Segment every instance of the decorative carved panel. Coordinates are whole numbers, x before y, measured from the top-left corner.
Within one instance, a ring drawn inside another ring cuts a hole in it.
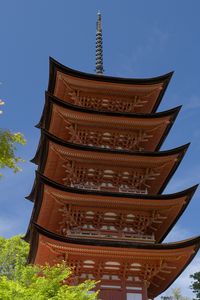
[[[127,285],[137,285],[140,283],[144,284],[148,287],[151,285],[158,287],[157,281],[158,279],[162,281],[177,269],[176,265],[181,258],[181,256],[177,257],[168,257],[164,258],[158,256],[153,259],[152,257],[138,257],[118,259],[113,257],[113,258],[106,256],[103,257],[85,253],[81,255],[74,253],[69,253],[65,252],[63,248],[52,244],[48,242],[44,243],[55,255],[55,264],[63,260],[67,262],[70,267],[73,268],[73,274],[81,279],[82,278],[86,279],[88,277],[82,274],[90,274],[90,279],[101,280],[101,284],[111,279],[113,284],[117,284],[121,281]]]
[[[156,223],[162,223],[165,218],[155,211],[147,213],[140,211],[133,212],[129,212],[109,211],[104,209],[98,210],[80,207],[81,208],[75,207],[75,208],[70,205],[64,205],[60,210],[62,216],[58,233],[65,236],[87,237],[89,236],[92,238],[125,240],[129,241],[136,240],[134,241],[154,242],[154,233],[157,229]]]
[[[177,153],[170,157],[166,155],[161,157],[157,156],[153,157],[150,156],[137,154],[133,155],[116,154],[116,153],[92,151],[87,150],[85,151],[69,147],[58,145],[52,142],[49,146],[49,157],[54,156],[54,162],[47,161],[45,168],[45,176],[46,176],[52,179],[55,175],[58,176],[54,180],[67,186],[82,189],[116,192],[143,194],[153,193],[160,190],[160,188],[167,178],[169,173],[177,161]],[[55,168],[59,163],[59,168],[55,169]]]
[[[64,179],[63,177],[64,184],[69,186],[83,189],[104,190],[120,192],[140,193],[147,194],[150,182],[155,180],[160,174],[159,169],[161,168],[134,168],[121,168],[112,166],[108,169],[102,165],[91,167],[83,163],[77,163],[74,161],[67,161],[63,166],[65,169],[66,175]]]
[[[89,108],[100,111],[124,112],[136,112],[138,108],[140,109],[147,104],[149,100],[153,97],[157,97],[160,91],[157,87],[149,92],[143,94],[139,93],[131,96],[125,93],[120,95],[116,93],[107,91],[99,93],[90,91],[78,88],[72,87],[61,74],[58,79],[61,80],[65,86],[66,90],[65,91],[65,96],[68,95],[72,103],[84,107]]]
[[[114,115],[101,114],[88,112],[88,110],[78,111],[69,106],[65,107],[60,106],[54,103],[51,114],[51,123],[48,128],[49,132],[55,136],[63,140],[82,145],[94,146],[96,147],[114,149],[120,149],[132,151],[140,151],[144,150],[149,151],[154,151],[162,141],[168,127],[171,126],[173,115],[159,116],[160,115],[150,117],[144,116],[131,117],[125,116],[121,117]]]
[[[123,208],[117,209],[113,203],[113,207],[107,207],[103,206],[99,207],[84,205],[79,205],[77,199],[77,204],[73,204],[68,200],[67,204],[65,199],[60,193],[47,191],[48,195],[58,204],[59,222],[55,224],[54,230],[61,235],[86,238],[88,237],[98,239],[113,239],[121,240],[153,243],[155,240],[154,236],[166,220],[171,208],[152,209],[146,210],[139,206],[135,207]]]
[[[140,151],[145,150],[144,144],[149,142],[149,141],[153,136],[152,132],[156,130],[158,126],[155,128],[148,130],[140,130],[140,129],[132,131],[128,130],[117,130],[106,128],[92,127],[75,124],[71,123],[72,122],[67,121],[66,128],[66,132],[70,135],[69,141],[75,143],[83,145],[93,146],[112,149],[118,149],[129,150],[133,151],[136,150]]]

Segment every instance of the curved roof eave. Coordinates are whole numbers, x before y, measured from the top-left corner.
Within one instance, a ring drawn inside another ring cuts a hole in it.
[[[93,114],[94,116],[97,115],[120,117],[126,117],[131,119],[138,118],[151,119],[155,118],[158,119],[164,117],[169,117],[170,121],[165,130],[155,150],[156,151],[158,151],[162,145],[166,138],[171,128],[175,121],[182,106],[178,106],[174,108],[164,111],[150,114],[134,113],[136,114],[130,113],[118,113],[118,114],[107,112],[102,112],[94,111],[90,109],[80,107],[72,104],[68,104],[61,100],[53,96],[46,93],[45,102],[44,108],[39,122],[35,127],[41,129],[45,129],[48,131],[50,124],[53,104],[69,109],[73,111],[77,111],[83,113]]]
[[[65,147],[71,148],[72,149],[92,152],[107,153],[122,155],[140,156],[157,157],[161,157],[163,156],[176,154],[180,153],[185,154],[190,144],[191,143],[187,143],[183,145],[169,150],[155,151],[131,151],[127,150],[102,148],[95,147],[95,146],[91,148],[90,146],[84,145],[80,145],[65,141],[55,136],[44,129],[41,129],[41,136],[44,136],[44,140],[46,137],[47,141],[51,141],[58,145]]]
[[[120,197],[135,199],[144,199],[145,201],[152,200],[162,201],[169,200],[173,199],[175,202],[178,198],[186,196],[186,199],[181,209],[171,225],[170,225],[168,229],[158,242],[161,243],[176,223],[183,213],[189,204],[198,186],[196,185],[183,191],[171,194],[161,195],[151,195],[131,194],[133,195],[127,194],[113,193],[111,194],[107,192],[103,192],[95,193],[93,190],[92,192],[79,190],[79,189],[70,188],[66,186],[57,183],[48,179],[48,178],[36,171],[36,178],[33,189],[32,193],[35,193],[34,189],[36,188],[36,195],[31,195],[36,199],[34,205],[34,206],[28,228],[24,238],[28,242],[30,238],[31,224],[36,221],[42,202],[43,193],[45,184],[56,189],[72,193],[78,193],[83,195],[85,194],[109,197],[115,197],[122,198]],[[25,198],[31,200],[30,195]]]
[[[85,113],[97,115],[110,116],[118,117],[137,118],[145,118],[143,119],[159,118],[167,116],[170,116],[174,114],[175,116],[176,117],[180,110],[182,106],[183,105],[180,105],[171,109],[165,110],[165,111],[150,113],[141,113],[121,112],[115,112],[99,111],[84,107],[79,106],[71,103],[68,103],[62,100],[47,92],[45,94],[45,105],[48,111],[48,106],[55,103],[57,105],[61,107],[80,112]],[[44,110],[41,119],[45,113],[45,108]],[[37,124],[36,127],[40,127]],[[40,120],[39,125],[41,122]]]
[[[162,244],[158,244],[154,245],[150,244],[129,245],[129,247],[123,246],[114,244],[110,245],[111,244],[108,245],[109,249],[114,248],[114,249],[119,248],[124,251],[125,247],[127,249],[133,249],[156,250],[162,250],[183,249],[189,247],[193,247],[193,251],[186,261],[175,276],[172,278],[168,285],[164,287],[164,289],[160,291],[154,292],[153,296],[155,297],[162,292],[164,292],[176,279],[190,263],[196,254],[200,247],[200,236],[178,242],[174,243]],[[71,243],[75,244],[74,241],[66,237],[67,238],[61,238],[60,240],[60,236],[56,234],[52,234],[52,233],[39,226],[36,224],[34,224],[34,235],[32,235],[32,241],[30,250],[28,258],[28,263],[34,262],[36,255],[37,250],[39,241],[39,234],[58,241],[64,242]],[[82,242],[76,240],[76,245],[80,244],[83,245],[87,245],[95,247],[96,246],[101,247],[100,243],[94,245],[90,244],[89,240],[80,241]],[[107,246],[104,242],[104,247]],[[94,244],[94,240],[93,243]]]
[[[191,187],[181,191],[169,194],[158,194],[154,195],[150,194],[140,194],[122,193],[103,191],[98,191],[81,189],[69,187],[63,184],[58,183],[48,178],[40,172],[39,171],[35,171],[36,175],[32,190],[30,195],[25,198],[34,202],[35,194],[39,183],[45,184],[53,188],[72,193],[79,194],[103,196],[108,197],[106,196],[113,197],[117,197],[144,199],[150,199],[160,200],[164,201],[166,199],[168,200],[181,197],[187,195],[191,199],[193,195],[198,187],[198,184],[195,185]]]
[[[164,244],[154,244],[142,243],[115,241],[102,240],[86,239],[68,237],[64,237],[49,231],[39,225],[35,223],[33,223],[34,229],[35,229],[41,234],[54,240],[62,242],[77,244],[95,246],[103,246],[116,248],[126,248],[147,249],[179,249],[184,248],[190,246],[196,246],[200,247],[200,236],[195,237],[181,241],[168,243]]]
[[[65,66],[57,61],[51,57],[49,59],[50,66],[49,67],[49,76],[48,91],[53,94],[55,86],[56,76],[56,71],[59,71],[65,74],[84,79],[102,82],[118,83],[123,84],[134,84],[141,85],[154,84],[163,83],[163,88],[159,95],[157,100],[151,112],[155,112],[159,105],[163,97],[169,83],[174,72],[173,71],[157,77],[149,78],[143,78],[138,79],[134,78],[126,78],[116,77],[101,75],[91,74],[83,72],[78,71]]]
[[[142,84],[140,85],[147,84],[152,84],[161,83],[165,81],[170,81],[170,80],[173,75],[174,71],[169,72],[165,74],[156,77],[146,78],[128,78],[116,77],[104,75],[100,75],[79,71],[66,66],[58,62],[58,61],[51,57],[49,57],[50,71],[50,76],[56,70],[61,71],[62,73],[70,75],[75,77],[103,82],[119,83],[126,84]]]
[[[48,154],[48,145],[49,141],[51,141],[58,145],[62,146],[66,146],[72,149],[76,149],[84,151],[97,152],[104,154],[103,153],[128,156],[126,155],[135,156],[133,155],[140,157],[140,156],[147,157],[160,157],[169,155],[178,155],[177,160],[169,173],[162,186],[158,193],[162,193],[166,186],[178,167],[184,156],[190,144],[190,143],[184,145],[173,149],[163,151],[155,152],[138,152],[133,152],[117,150],[103,149],[99,150],[99,148],[95,148],[95,146],[92,150],[89,146],[75,145],[70,143],[64,142],[61,140],[42,130],[43,134],[42,133],[40,144],[39,144],[35,157],[30,161],[32,162],[39,165],[38,171],[43,172],[44,166],[45,166]]]

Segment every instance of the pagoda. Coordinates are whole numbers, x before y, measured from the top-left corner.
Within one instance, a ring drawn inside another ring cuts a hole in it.
[[[45,100],[45,104],[41,119],[37,126],[41,131],[39,146],[32,161],[38,165],[34,184],[28,199],[35,202],[29,226],[25,238],[30,244],[29,263],[43,265],[47,263],[53,265],[64,260],[73,270],[72,284],[77,284],[87,279],[99,281],[95,289],[100,290],[99,298],[105,300],[145,300],[154,298],[168,288],[190,262],[200,247],[200,237],[174,243],[162,243],[188,205],[197,187],[197,185],[183,191],[172,194],[161,194],[180,163],[188,147],[188,144],[168,151],[159,151],[178,114],[180,106],[164,112],[156,112],[172,76],[172,73],[149,79],[132,79],[113,77],[103,75],[103,62],[101,16],[98,12],[96,36],[96,75],[76,71],[64,66],[51,58],[50,65],[49,85]]]

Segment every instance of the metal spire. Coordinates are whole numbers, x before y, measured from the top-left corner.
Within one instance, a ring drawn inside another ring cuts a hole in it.
[[[97,16],[96,29],[96,74],[100,74],[99,75],[103,74],[104,69],[103,68],[103,54],[102,37],[102,25],[101,18],[101,14],[98,10]]]

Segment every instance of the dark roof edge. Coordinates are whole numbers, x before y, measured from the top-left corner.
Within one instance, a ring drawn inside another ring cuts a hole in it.
[[[200,247],[200,238],[199,236],[195,238],[193,238],[193,241],[197,240],[196,241],[196,243],[192,244],[196,247],[195,248],[192,255],[190,257],[186,263],[177,275],[162,292],[162,293],[166,291],[174,282],[181,274],[187,267],[191,262],[196,255]],[[156,298],[159,295],[155,295]],[[186,240],[186,241],[190,241],[188,240]],[[191,238],[190,240],[191,241]]]
[[[160,200],[160,199],[164,200],[166,199],[168,200],[181,197],[187,195],[191,199],[193,195],[198,187],[198,184],[186,189],[175,193],[167,194],[158,194],[154,195],[150,194],[141,194],[119,193],[115,192],[99,191],[87,190],[70,187],[60,184],[48,178],[40,172],[39,171],[35,171],[36,173],[36,177],[34,183],[33,188],[30,195],[25,198],[33,201],[35,197],[35,193],[37,192],[37,185],[41,182],[42,184],[46,184],[51,187],[59,190],[68,192],[76,194],[91,195],[110,197],[117,197],[144,199],[156,199]]]
[[[181,110],[182,106],[177,106],[179,107],[174,108],[174,113],[172,114],[170,122],[166,128],[160,140],[160,141],[155,149],[155,151],[159,151],[159,150],[163,144],[169,133],[178,115],[180,110]]]
[[[85,145],[74,144],[74,143],[64,141],[61,139],[53,135],[46,130],[41,128],[41,135],[37,150],[35,156],[29,161],[36,164],[40,164],[40,158],[42,149],[43,151],[44,145],[43,146],[44,142],[46,147],[47,141],[51,141],[58,145],[72,149],[85,151],[104,153],[110,154],[127,155],[143,156],[154,157],[160,157],[168,155],[171,155],[179,153],[185,154],[190,144],[190,143],[185,144],[179,147],[174,148],[169,150],[157,151],[133,151],[125,150],[101,148],[97,147],[92,147]]]
[[[110,149],[104,148],[106,149],[96,147],[92,147],[85,145],[80,145],[69,142],[64,141],[61,139],[53,135],[46,130],[45,129],[41,129],[41,136],[45,136],[43,137],[48,139],[47,140],[51,141],[61,146],[70,148],[72,149],[92,152],[107,153],[122,155],[126,155],[145,156],[154,157],[158,156],[172,155],[180,152],[181,153],[185,153],[189,147],[190,143],[185,144],[181,146],[169,150],[157,151],[134,151],[124,150],[114,149]]]
[[[104,246],[118,248],[129,248],[150,249],[177,249],[184,248],[189,246],[193,246],[198,244],[200,248],[200,236],[199,236],[189,239],[182,241],[170,243],[162,244],[147,244],[143,243],[137,244],[139,243],[134,243],[118,241],[108,241],[88,239],[83,239],[68,237],[64,237],[57,234],[51,232],[45,229],[39,225],[35,223],[33,223],[34,230],[35,229],[41,234],[54,240],[62,242],[78,244],[83,245],[100,246]]]
[[[178,158],[176,162],[169,173],[163,184],[160,189],[158,193],[162,193],[166,187],[169,182],[176,171],[182,160],[183,159],[190,144],[189,142],[188,144],[181,146],[183,147],[181,151],[180,150]],[[171,149],[174,150],[175,150],[175,149]],[[177,149],[179,148],[175,148]]]
[[[119,112],[111,112],[94,110],[89,108],[82,107],[71,103],[68,103],[56,97],[47,91],[45,93],[45,102],[49,102],[54,103],[61,107],[67,108],[71,110],[86,113],[97,115],[101,115],[118,117],[137,118],[143,118],[147,119],[152,118],[157,118],[179,113],[179,112],[182,107],[182,105],[177,106],[171,109],[169,109],[165,111],[150,113],[139,113]]]
[[[170,117],[170,121],[161,137],[159,142],[155,150],[156,151],[158,151],[162,145],[175,121],[182,106],[178,106],[174,108],[166,111],[165,111],[152,114],[127,114],[129,115],[124,114],[124,117],[132,118],[142,118],[147,119],[156,118],[156,119],[168,116]],[[36,128],[45,129],[48,131],[51,119],[52,108],[54,103],[60,106],[60,101],[58,98],[58,104],[56,98],[47,96],[46,97],[45,103],[42,115],[38,124],[35,126]],[[67,107],[70,109],[86,113],[90,113],[94,115],[100,113],[96,111],[95,112],[82,108],[84,109],[79,109],[80,107],[75,106],[71,107],[71,105],[61,105],[61,107]],[[104,115],[109,116],[113,116],[112,112]],[[121,117],[121,114],[118,114],[117,117]]]
[[[174,220],[171,224],[168,229],[158,242],[160,243],[163,242],[163,241],[170,232],[180,218],[181,217],[188,206],[192,198],[198,187],[198,185],[196,185],[184,191],[182,191],[183,194],[185,191],[185,195],[187,195],[187,196],[186,200],[181,209]],[[178,193],[174,194],[177,195],[180,193]],[[173,195],[173,194],[169,194],[172,195]]]
[[[46,144],[45,146],[44,144],[45,147],[43,147],[44,140],[45,139],[44,135],[41,135],[39,141],[35,155],[30,161],[30,162],[35,164],[38,165],[40,160],[40,156],[41,154],[42,148],[46,148]]]
[[[49,60],[49,76],[48,91],[53,94],[55,86],[56,76],[56,72],[57,70],[75,77],[83,78],[93,80],[104,82],[118,83],[127,84],[139,84],[143,85],[148,84],[155,84],[164,82],[163,83],[163,87],[151,112],[155,112],[159,105],[162,99],[174,72],[171,72],[164,75],[152,78],[141,79],[113,77],[111,76],[101,76],[93,74],[90,74],[71,69],[65,66],[58,62],[54,59],[50,57]]]
[[[36,179],[34,182],[34,186],[32,192],[32,196],[27,197],[25,198],[31,200],[35,199],[31,217],[27,231],[24,238],[27,242],[30,240],[31,228],[33,222],[37,222],[38,215],[41,207],[44,189],[45,184],[51,187],[55,188],[59,190],[63,190],[67,192],[80,194],[87,194],[82,192],[82,190],[78,190],[74,191],[73,188],[68,188],[65,186],[59,187],[62,185],[53,182],[38,172],[36,170]],[[158,242],[159,243],[163,240],[173,227],[185,210],[191,200],[192,197],[196,190],[198,185],[197,185],[177,193],[164,195],[140,195],[142,194],[136,195],[132,195],[128,194],[129,198],[125,196],[128,200],[129,199],[139,198],[145,201],[152,200],[161,201],[159,200],[165,201],[173,199],[175,202],[178,198],[186,196],[186,200],[182,207],[182,208],[172,224]],[[98,196],[107,197],[107,195],[103,195],[99,193]],[[123,197],[118,192],[117,197]],[[94,192],[92,193],[88,193],[91,194],[96,195]],[[111,197],[116,195],[108,195]]]
[[[38,246],[39,238],[39,233],[35,228],[35,227],[33,228],[34,234],[34,239],[33,236],[33,232],[31,231],[29,231],[29,234],[28,239],[30,240],[27,240],[27,232],[26,234],[23,238],[25,241],[30,243],[30,247],[28,256],[27,261],[28,264],[33,263],[35,259],[36,254]]]
[[[168,285],[161,291],[163,292],[167,290],[171,285],[180,275],[187,266],[188,266],[195,256],[200,247],[200,237],[197,237],[176,243],[164,244],[160,244],[156,245],[156,249],[172,249],[183,248],[189,246],[193,246],[195,247],[193,253],[187,261],[183,267]],[[35,259],[36,253],[38,246],[39,238],[39,234],[44,234],[44,232],[41,231],[44,229],[37,227],[39,226],[35,224],[34,229],[35,232],[34,239],[32,238],[30,251],[29,254],[28,259],[28,263],[33,263]],[[143,245],[143,247],[140,247],[140,249],[145,247],[145,249],[149,249],[148,246],[150,245]],[[153,294],[153,297],[159,296],[157,294]],[[48,234],[52,235],[49,231]],[[47,232],[45,230],[45,235]]]
[[[158,192],[158,194],[162,193],[166,186],[178,167],[184,156],[190,144],[190,143],[184,145],[180,147],[164,151],[156,152],[128,152],[117,150],[102,149],[96,148],[91,149],[90,147],[84,146],[75,145],[70,143],[63,142],[63,141],[57,138],[56,138],[43,130],[42,131],[43,133],[41,137],[40,144],[38,147],[37,151],[35,156],[31,161],[38,165],[38,171],[43,172],[44,167],[46,163],[47,158],[49,149],[49,141],[51,141],[59,145],[73,149],[76,149],[86,151],[102,153],[108,153],[126,155],[127,157],[127,154],[138,156],[155,157],[169,156],[171,155],[178,154],[177,160],[168,175]],[[43,152],[43,158],[41,162],[41,159],[42,154]]]
[[[156,102],[155,103],[154,108],[153,106],[152,112],[155,112],[159,106],[163,97],[168,86],[172,76],[174,72],[169,73],[172,75],[166,79],[164,83],[163,89],[161,91],[161,93],[160,93],[158,98]]]
[[[142,84],[159,83],[164,81],[166,80],[170,80],[174,72],[175,71],[172,71],[163,75],[151,78],[126,78],[109,76],[93,74],[80,71],[70,68],[58,62],[58,61],[51,57],[49,57],[50,66],[51,68],[55,68],[61,71],[66,74],[68,74],[75,77],[93,80],[104,82],[109,82],[129,84],[135,84],[133,83]]]

